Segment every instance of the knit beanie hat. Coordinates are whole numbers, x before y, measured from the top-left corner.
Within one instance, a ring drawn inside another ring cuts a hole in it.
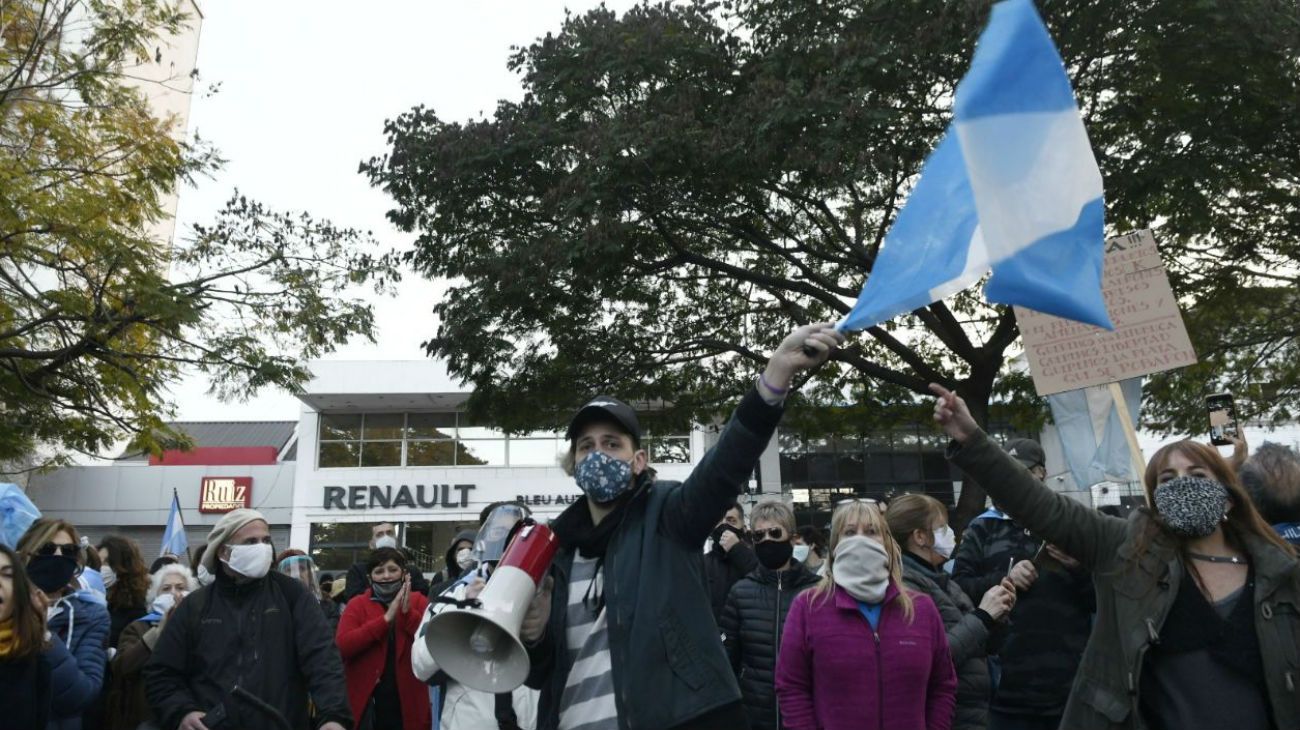
[[[218,567],[217,562],[220,549],[233,534],[251,522],[259,520],[266,522],[266,518],[258,511],[246,508],[240,508],[227,513],[220,518],[213,528],[207,539],[206,548],[201,559],[201,564],[207,568],[209,572],[215,575]]]

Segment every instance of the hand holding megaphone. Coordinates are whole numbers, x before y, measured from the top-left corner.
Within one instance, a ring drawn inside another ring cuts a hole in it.
[[[498,566],[476,596],[471,594],[467,585],[464,600],[456,601],[456,609],[443,611],[429,620],[424,637],[431,658],[452,679],[472,689],[496,694],[510,692],[522,684],[531,670],[524,641],[533,642],[543,635],[549,616],[553,580],[546,574],[560,544],[549,528],[529,521],[523,525],[507,547]]]
[[[554,578],[548,575],[542,585],[537,591],[532,600],[520,630],[520,637],[525,642],[531,644],[540,640],[548,623],[551,610],[551,601],[554,584]]]

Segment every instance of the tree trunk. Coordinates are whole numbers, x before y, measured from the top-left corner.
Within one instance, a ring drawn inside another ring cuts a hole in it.
[[[984,489],[970,477],[963,474],[962,491],[955,509],[949,520],[949,524],[959,536],[971,521],[984,511],[986,494]],[[973,417],[980,427],[987,430],[989,413],[989,402],[991,398],[993,377],[978,378],[974,376],[961,384],[957,392],[966,403]]]

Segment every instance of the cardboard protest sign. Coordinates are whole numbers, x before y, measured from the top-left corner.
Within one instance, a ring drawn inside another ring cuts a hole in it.
[[[1107,239],[1103,275],[1103,294],[1114,332],[1015,306],[1015,310],[1035,387],[1040,396],[1114,382],[1194,364],[1197,359],[1150,230],[1143,230]]]

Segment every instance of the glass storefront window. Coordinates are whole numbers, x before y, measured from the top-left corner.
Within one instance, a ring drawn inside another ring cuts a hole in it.
[[[530,432],[517,436],[508,436],[500,429],[473,421],[467,415],[448,412],[409,413],[321,414],[318,467],[322,468],[472,466],[556,466],[568,445],[560,433],[549,431]],[[645,444],[653,463],[690,463],[690,438],[686,435],[646,437]]]
[[[411,439],[441,439],[455,437],[456,414],[448,412],[439,412],[435,413],[407,413],[406,438]]]
[[[309,553],[320,570],[340,574],[345,573],[354,563],[364,560],[369,551],[369,541],[371,534],[371,522],[359,523],[316,523],[311,526]]]
[[[690,446],[689,437],[684,436],[680,437],[672,436],[670,437],[660,437],[650,440],[650,459],[652,463],[690,463]]]
[[[402,441],[363,441],[361,445],[361,466],[366,467],[402,466]]]
[[[506,465],[506,439],[495,439],[463,440],[459,442],[461,447],[457,453],[457,466],[476,466],[485,465],[502,466]]]
[[[320,444],[319,461],[320,467],[357,467],[360,463],[360,442],[329,442],[323,441]]]
[[[408,441],[407,446],[407,466],[455,466],[456,441],[449,440],[417,441]]]
[[[358,414],[322,414],[320,421],[320,440],[360,440],[361,434],[362,416]]]
[[[509,440],[509,462],[511,466],[556,466],[564,450],[564,443],[555,438],[539,439],[522,438]]]
[[[396,414],[364,414],[362,437],[363,441],[382,440],[402,440],[405,420],[404,414],[398,413]]]

